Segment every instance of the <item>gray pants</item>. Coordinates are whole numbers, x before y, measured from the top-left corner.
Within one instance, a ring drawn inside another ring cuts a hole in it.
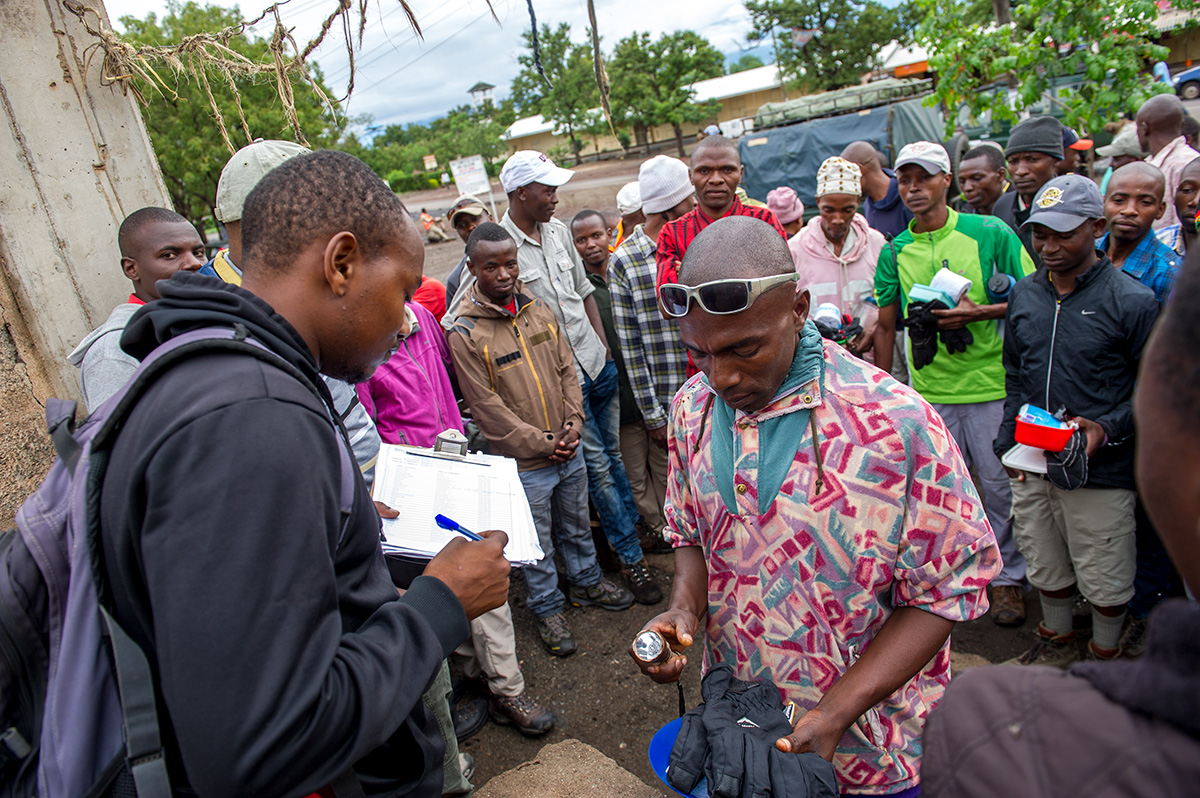
[[[429,689],[423,696],[425,702],[435,716],[445,743],[445,751],[443,765],[444,782],[442,796],[470,796],[474,790],[473,784],[463,775],[459,760],[459,749],[453,726],[452,711],[449,701],[452,690],[451,679],[447,663],[443,661],[434,680]]]
[[[966,404],[933,404],[959,448],[967,466],[975,468],[985,511],[994,533],[1002,556],[1002,570],[992,582],[995,587],[1012,585],[1025,587],[1026,562],[1024,557],[1017,548],[1012,533],[1012,492],[1007,474],[992,447],[1003,418],[1004,399],[987,402]]]

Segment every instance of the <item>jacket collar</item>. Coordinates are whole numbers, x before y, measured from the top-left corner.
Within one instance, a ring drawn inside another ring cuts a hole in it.
[[[1103,251],[1098,249],[1097,253],[1098,259],[1096,264],[1086,272],[1076,278],[1075,285],[1071,295],[1076,294],[1082,289],[1095,282],[1102,282],[1115,269],[1110,259]],[[1040,266],[1034,276],[1034,280],[1043,286],[1053,294],[1058,295],[1049,278],[1049,272],[1045,266]]]
[[[946,223],[940,228],[936,230],[923,232],[919,233],[915,231],[916,218],[909,222],[908,228],[915,241],[922,237],[930,237],[935,243],[939,243],[950,236],[956,228],[957,222],[960,214],[952,208],[947,207],[948,215]]]

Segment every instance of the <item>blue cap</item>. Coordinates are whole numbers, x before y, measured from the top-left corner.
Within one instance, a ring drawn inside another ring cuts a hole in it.
[[[1033,201],[1030,214],[1022,229],[1032,224],[1044,225],[1058,232],[1067,233],[1077,229],[1083,223],[1104,217],[1103,208],[1103,199],[1095,182],[1083,176],[1069,174],[1052,179],[1039,190]]]

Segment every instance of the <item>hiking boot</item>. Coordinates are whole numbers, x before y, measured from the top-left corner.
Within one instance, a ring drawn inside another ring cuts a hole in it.
[[[1116,649],[1103,649],[1095,645],[1094,640],[1089,640],[1085,652],[1085,661],[1092,662],[1106,662],[1115,660],[1123,655],[1124,651],[1119,643]]]
[[[536,619],[537,630],[547,650],[554,656],[565,657],[575,652],[576,648],[576,642],[563,614],[561,612],[542,618]]]
[[[535,703],[525,692],[515,697],[499,696],[492,696],[489,703],[490,716],[499,725],[514,725],[525,736],[538,736],[551,730],[555,724],[555,717],[548,709]]]
[[[1023,590],[1018,586],[1011,585],[992,587],[990,616],[995,624],[1004,627],[1017,627],[1025,623],[1026,615]]]
[[[673,548],[661,532],[655,530],[643,521],[638,521],[636,528],[643,553],[654,554],[668,554],[673,552]]]
[[[637,603],[645,605],[652,605],[662,601],[663,593],[660,584],[652,574],[644,558],[636,564],[623,566],[622,572],[627,585]]]
[[[476,734],[486,723],[488,715],[488,706],[485,700],[475,695],[466,695],[454,704],[452,708],[452,718],[456,740],[462,741]]]
[[[1079,653],[1076,643],[1075,631],[1056,636],[1039,623],[1037,631],[1035,644],[1023,654],[1004,664],[1037,665],[1063,668],[1079,660]]]
[[[1147,619],[1130,616],[1129,620],[1120,642],[1120,647],[1125,657],[1130,658],[1140,657],[1145,648],[1148,628]]]
[[[633,594],[606,578],[602,578],[600,582],[595,585],[584,587],[572,584],[569,589],[568,599],[572,605],[577,607],[588,606],[597,606],[610,611],[618,611],[628,609],[634,602]]]

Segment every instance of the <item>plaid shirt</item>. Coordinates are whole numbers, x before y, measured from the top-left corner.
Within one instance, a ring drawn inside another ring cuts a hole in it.
[[[688,354],[682,344],[675,319],[664,319],[659,310],[655,285],[656,265],[656,245],[639,224],[624,240],[611,256],[608,271],[608,285],[612,303],[614,322],[621,345],[630,384],[647,428],[654,429],[667,423],[667,410],[675,394],[688,377]]]
[[[678,267],[687,249],[698,234],[714,221],[705,216],[697,205],[692,211],[680,218],[667,223],[659,234],[657,250],[657,260],[658,274],[656,288],[666,283],[677,282]],[[774,213],[767,208],[745,205],[735,195],[732,206],[723,218],[730,216],[747,216],[759,219],[772,225],[786,241],[788,237]]]
[[[1173,249],[1162,243],[1152,231],[1146,235],[1126,258],[1122,265],[1121,270],[1155,292],[1160,306],[1167,301],[1171,293],[1176,275],[1181,265],[1180,258]],[[1110,234],[1106,234],[1097,241],[1097,249],[1106,252]]]
[[[1160,242],[1181,256],[1186,255],[1185,242],[1182,232],[1181,224],[1177,223],[1153,232]]]

